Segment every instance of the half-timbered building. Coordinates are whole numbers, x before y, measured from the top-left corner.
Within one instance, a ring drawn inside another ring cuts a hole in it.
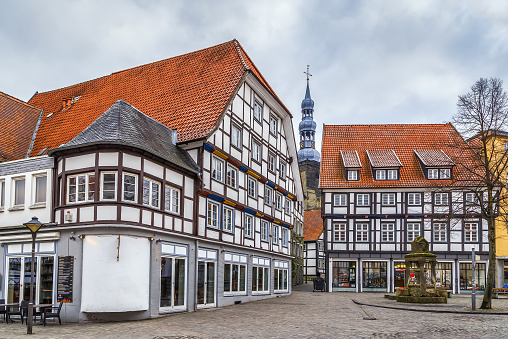
[[[478,256],[476,283],[480,290],[485,287],[486,267],[488,256],[487,223],[480,215],[477,191],[479,183],[472,179],[467,168],[478,168],[477,164],[467,163],[477,158],[463,155],[467,148],[459,146],[465,142],[451,124],[435,124],[431,125],[324,125],[320,187],[323,191],[322,211],[324,219],[328,281],[329,291],[382,291],[393,292],[396,288],[403,287],[405,274],[413,274],[404,265],[404,255],[411,251],[411,242],[421,234],[430,244],[430,251],[437,254],[437,286],[460,294],[472,289],[472,270],[471,249],[475,249]]]
[[[54,300],[65,300],[65,319],[72,321],[99,319],[137,319],[157,316],[163,313],[226,305],[291,293],[291,233],[295,225],[300,236],[303,223],[303,194],[298,168],[291,114],[279,99],[237,41],[233,40],[207,49],[118,72],[104,77],[49,92],[35,94],[28,104],[44,110],[27,156],[37,156],[54,161],[50,171],[52,185],[50,223],[38,232],[38,245],[49,233],[53,234],[53,284],[46,288]],[[16,238],[25,233],[20,222],[2,219],[2,243],[22,252],[26,244]],[[9,287],[6,279],[1,290],[6,299],[10,298],[10,289],[20,289],[19,285]],[[69,277],[60,273],[59,267],[72,270],[72,290],[68,287]],[[10,259],[8,250],[3,256],[2,263]],[[9,268],[4,265],[4,277],[9,276]],[[12,253],[21,256],[23,252]]]

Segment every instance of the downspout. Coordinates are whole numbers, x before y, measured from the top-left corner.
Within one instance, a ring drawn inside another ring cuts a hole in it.
[[[195,241],[195,268],[194,290],[194,311],[196,312],[198,309],[198,290],[197,292],[198,286],[198,251],[199,241],[197,238]]]

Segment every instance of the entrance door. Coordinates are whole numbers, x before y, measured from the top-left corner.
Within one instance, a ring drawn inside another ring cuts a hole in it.
[[[215,306],[215,282],[216,278],[215,269],[215,262],[205,261],[198,261],[198,287],[197,302],[199,306]]]
[[[162,257],[161,260],[161,277],[160,300],[160,308],[163,310],[167,310],[186,309],[186,258]]]
[[[31,261],[31,257],[8,257],[7,272],[7,303],[17,303],[23,300],[28,301],[30,297]],[[35,257],[34,276],[34,303],[53,303],[53,283],[54,261],[54,257]]]

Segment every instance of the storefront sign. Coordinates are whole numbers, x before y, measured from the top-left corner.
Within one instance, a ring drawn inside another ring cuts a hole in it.
[[[58,275],[57,296],[57,300],[60,301],[68,302],[68,303],[72,302],[73,278],[73,268],[74,256],[58,256]]]

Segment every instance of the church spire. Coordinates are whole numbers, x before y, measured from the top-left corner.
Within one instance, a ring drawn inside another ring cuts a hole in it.
[[[315,148],[315,140],[316,124],[313,119],[314,106],[314,102],[311,97],[310,93],[309,78],[313,74],[310,74],[309,69],[310,65],[307,65],[307,71],[303,73],[307,75],[307,84],[305,97],[301,104],[302,120],[299,125],[300,143],[300,149],[298,152],[298,161],[310,160],[320,162],[320,154]]]

